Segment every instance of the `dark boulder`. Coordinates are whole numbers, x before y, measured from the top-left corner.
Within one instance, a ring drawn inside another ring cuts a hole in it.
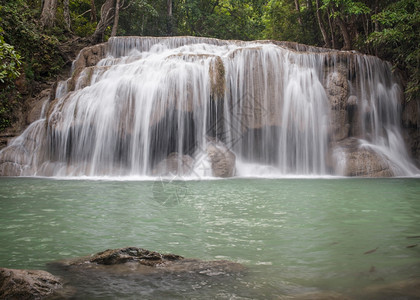
[[[192,275],[193,273],[210,276],[227,274],[244,270],[244,267],[240,264],[224,260],[210,261],[203,261],[195,259],[187,259],[181,256],[173,254],[163,254],[141,248],[133,247],[125,247],[127,248],[109,249],[91,256],[56,263],[56,265],[63,267],[67,270],[73,272],[81,272],[92,271],[116,275],[121,274],[136,274],[140,275],[153,274],[169,274],[174,273],[181,274],[183,273]]]
[[[130,247],[125,248],[115,249],[109,249],[89,257],[87,261],[84,258],[71,264],[89,263],[93,263],[103,265],[110,265],[123,264],[129,262],[136,262],[141,265],[152,266],[161,265],[169,261],[174,261],[183,259],[183,257],[178,255],[170,254],[161,254],[157,252],[151,251],[142,248]]]

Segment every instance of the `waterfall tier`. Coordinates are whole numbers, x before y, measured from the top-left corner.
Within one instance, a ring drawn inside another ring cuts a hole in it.
[[[58,85],[55,100],[48,103],[42,116],[0,153],[0,175],[70,176],[154,176],[175,174],[189,176],[224,175],[256,176],[313,175],[377,176],[409,176],[419,173],[408,157],[400,131],[400,112],[401,90],[392,73],[388,64],[375,57],[348,52],[335,51],[283,42],[265,41],[244,42],[190,37],[155,38],[149,37],[113,37],[106,43],[83,49],[73,64],[72,77]]]

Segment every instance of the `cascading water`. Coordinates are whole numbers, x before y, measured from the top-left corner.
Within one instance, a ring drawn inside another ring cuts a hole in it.
[[[86,176],[160,175],[158,165],[174,152],[181,157],[192,156],[190,176],[201,174],[198,165],[206,160],[209,144],[229,148],[236,156],[237,176],[300,175],[357,175],[347,171],[355,152],[367,149],[377,159],[381,159],[380,167],[389,166],[389,175],[413,175],[418,171],[411,163],[404,148],[399,127],[399,106],[400,93],[387,64],[374,57],[268,41],[244,42],[190,37],[156,38],[129,37],[125,38],[111,38],[107,44],[100,45],[104,57],[94,64],[81,53],[75,63],[72,78],[59,84],[55,97],[42,117],[0,153],[0,173],[4,175]],[[83,61],[83,68],[77,68],[77,61]]]

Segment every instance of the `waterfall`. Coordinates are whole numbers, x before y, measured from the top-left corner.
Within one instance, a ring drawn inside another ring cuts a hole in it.
[[[116,37],[103,44],[82,51],[74,63],[71,78],[59,84],[56,93],[56,99],[49,104],[43,116],[0,153],[0,174],[7,175],[54,176],[159,176],[159,165],[171,155],[179,158],[175,164],[182,164],[187,156],[191,158],[189,176],[200,175],[199,166],[207,165],[209,144],[215,145],[213,149],[228,148],[236,158],[236,174],[240,176],[329,175],[370,175],[409,176],[417,173],[404,146],[399,123],[401,93],[388,64],[374,57],[288,43],[265,41],[244,42],[190,37],[155,38],[151,37]],[[366,174],[366,161],[355,159],[356,155],[376,160]]]

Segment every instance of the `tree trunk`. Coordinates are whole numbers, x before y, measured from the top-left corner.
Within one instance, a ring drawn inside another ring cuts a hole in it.
[[[167,13],[168,17],[172,17],[172,0],[167,0]]]
[[[56,18],[57,4],[57,0],[45,0],[44,3],[40,19],[42,27],[45,28],[50,28],[54,26],[55,18]]]
[[[313,0],[307,0],[307,7],[309,11],[312,11],[312,6],[313,8],[312,1]]]
[[[342,34],[343,40],[343,45],[342,50],[351,50],[351,38],[347,29],[347,26],[339,14],[335,19],[336,20]],[[331,7],[331,9],[334,16],[335,13],[334,6]]]
[[[341,18],[342,17],[338,17],[337,20],[339,26],[344,40],[344,44],[342,50],[351,50],[351,39],[347,29],[347,27],[345,23]]]
[[[375,1],[375,6],[374,13],[377,14],[378,14],[379,10],[379,4],[378,0]],[[379,22],[376,21],[375,24],[375,31],[379,31],[380,30],[379,26]]]
[[[332,19],[329,15],[330,15],[330,12],[328,12],[328,21],[329,26],[331,35],[331,41],[333,50],[334,49],[336,49],[336,45],[335,41],[336,41],[334,32],[333,23],[332,25],[333,21]]]
[[[168,36],[171,36],[173,34],[172,23],[173,23],[172,19],[173,15],[172,14],[172,9],[173,1],[171,0],[167,0],[167,32]]]
[[[63,10],[64,18],[66,25],[66,29],[69,31],[71,31],[71,22],[69,6],[69,0],[63,0]]]
[[[318,22],[319,27],[321,31],[324,40],[325,46],[325,47],[330,48],[331,48],[331,44],[329,39],[325,28],[322,22],[320,10],[319,4],[319,0],[316,0],[316,14]]]
[[[295,4],[295,6],[297,13],[298,22],[301,26],[302,24],[302,22],[300,14],[300,7],[299,0],[294,0]]]
[[[375,7],[374,11],[375,15],[378,14],[379,10],[379,1],[377,0],[375,0]],[[374,28],[376,29],[374,29],[377,33],[380,29],[379,26],[379,22],[375,21],[377,22],[374,22]],[[378,48],[376,45],[374,49],[375,52],[374,52],[377,57],[378,55]]]
[[[112,29],[111,36],[112,37],[116,36],[118,28],[119,16],[120,4],[120,0],[116,0],[115,11],[114,17],[114,21]]]
[[[91,21],[93,22],[97,22],[96,10],[95,5],[95,0],[91,0]]]
[[[104,41],[105,31],[108,26],[110,26],[114,17],[113,11],[114,9],[114,0],[106,0],[104,4],[102,5],[101,10],[101,17],[93,34],[91,38],[92,43],[100,43]]]
[[[362,23],[364,31],[364,32],[366,39],[369,35],[369,19],[371,17],[365,14],[361,16]]]

